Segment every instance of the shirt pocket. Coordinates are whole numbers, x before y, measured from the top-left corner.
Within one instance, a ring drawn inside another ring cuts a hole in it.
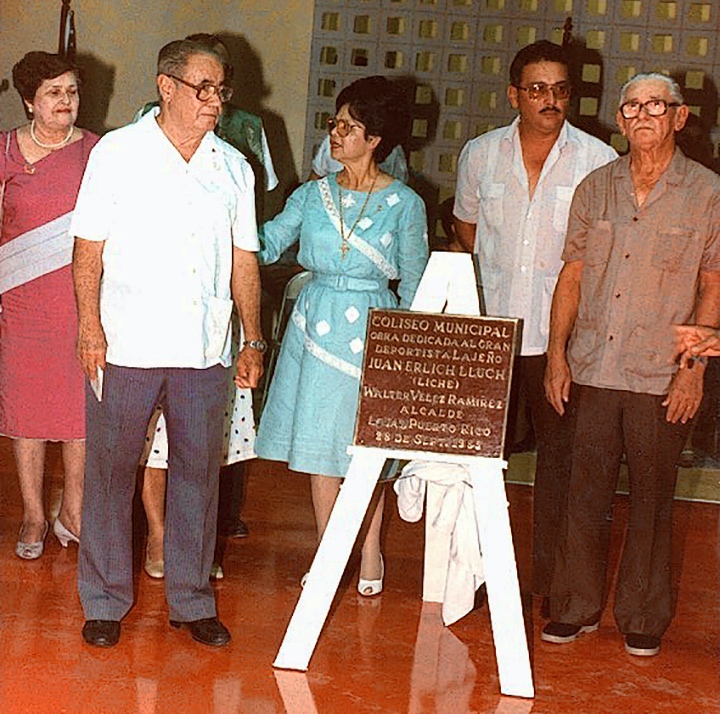
[[[657,378],[665,376],[670,377],[675,369],[673,362],[673,338],[669,327],[665,331],[661,328],[638,325],[632,331],[627,338],[620,361],[623,369],[630,375],[634,375],[645,378]]]
[[[612,225],[609,221],[603,220],[599,220],[590,227],[587,236],[585,254],[583,258],[585,265],[592,268],[606,265],[609,261],[611,251],[613,243],[613,232]]]
[[[549,336],[549,321],[554,293],[557,282],[557,276],[545,277],[543,280],[543,286],[541,300],[541,312],[542,318],[539,325],[540,335],[546,340]]]
[[[230,325],[233,301],[212,296],[207,296],[203,323],[204,355],[207,360],[214,359],[223,355],[224,350],[230,330]]]
[[[695,231],[689,228],[679,228],[658,232],[652,256],[652,266],[660,270],[672,273],[696,271],[697,261],[695,252],[692,248]]]
[[[556,186],[555,202],[553,212],[553,227],[554,231],[564,236],[567,230],[568,218],[571,200],[574,194],[574,188],[571,186]]]
[[[579,372],[596,362],[601,358],[601,351],[599,343],[599,334],[597,329],[593,320],[585,319],[579,316],[575,322],[574,329],[570,339],[568,350],[568,355],[573,365],[573,375],[574,380],[578,376],[575,372]]]
[[[488,225],[498,227],[504,225],[504,201],[506,193],[506,185],[499,183],[492,183],[487,187],[487,191],[481,195],[481,208]]]

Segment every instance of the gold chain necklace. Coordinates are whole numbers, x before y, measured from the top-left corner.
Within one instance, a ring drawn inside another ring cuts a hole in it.
[[[341,240],[341,257],[344,261],[347,253],[350,249],[349,241],[351,236],[362,217],[366,209],[377,179],[378,173],[374,178],[361,209],[347,236],[345,234],[343,215],[343,195],[339,179],[337,183],[338,189],[338,197]]]

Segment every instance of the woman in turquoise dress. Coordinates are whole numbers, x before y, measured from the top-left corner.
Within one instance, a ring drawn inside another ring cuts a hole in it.
[[[381,76],[360,79],[341,91],[336,102],[336,116],[329,121],[332,156],[343,164],[341,172],[304,184],[291,195],[283,212],[263,227],[260,261],[265,264],[273,262],[299,238],[298,262],[314,275],[297,300],[286,331],[255,444],[256,453],[263,458],[287,462],[291,470],[309,473],[319,541],[323,534],[350,461],[347,450],[353,439],[367,319],[370,308],[396,308],[399,302],[387,283],[397,281],[400,308],[409,308],[428,258],[426,213],[422,199],[409,188],[377,167],[403,138],[408,113],[390,81]],[[384,569],[380,547],[380,531],[383,503],[382,489],[378,486],[363,547],[358,590],[365,597],[381,592]]]

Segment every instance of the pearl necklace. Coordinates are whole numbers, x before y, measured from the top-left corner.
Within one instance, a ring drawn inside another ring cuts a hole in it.
[[[31,138],[34,143],[41,148],[45,149],[54,150],[62,147],[70,141],[74,130],[74,126],[71,126],[67,135],[60,142],[53,144],[42,143],[37,137],[35,133],[35,120],[33,119],[30,124],[30,129],[29,129]]]
[[[359,223],[366,209],[377,179],[378,173],[373,180],[360,211],[347,236],[345,234],[343,215],[343,194],[339,179],[337,183],[338,189],[338,198],[341,240],[341,257],[344,261],[347,253],[350,249],[349,241],[352,234]]]

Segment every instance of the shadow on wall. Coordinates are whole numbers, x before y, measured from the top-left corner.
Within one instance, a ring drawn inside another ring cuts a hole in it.
[[[106,125],[110,101],[113,96],[116,70],[114,66],[108,64],[94,55],[87,53],[77,53],[76,62],[81,72],[81,99],[77,122],[78,126],[85,128],[101,136],[112,128]]]
[[[691,111],[685,126],[676,136],[677,143],[685,155],[720,174],[720,158],[716,159],[713,154],[713,145],[711,135],[711,131],[715,123],[720,103],[718,89],[713,81],[706,75],[701,88],[683,88],[683,96],[688,106],[695,108],[696,113]],[[688,72],[681,69],[673,72],[671,76],[682,88],[686,83]]]
[[[396,85],[404,95],[409,108],[410,122],[408,137],[403,146],[408,159],[409,171],[408,185],[424,200],[427,212],[430,244],[433,250],[439,211],[439,186],[422,172],[413,169],[413,154],[422,151],[434,142],[437,134],[440,111],[440,104],[434,90],[426,83],[411,75],[404,75],[393,79]]]
[[[272,94],[272,89],[265,82],[261,59],[257,52],[242,35],[222,32],[216,34],[227,47],[234,68],[233,87],[233,104],[242,109],[260,117],[264,126],[273,163],[279,182],[278,188],[266,195],[264,202],[265,220],[269,219],[281,211],[288,196],[299,185],[299,176],[295,165],[285,122],[281,116],[265,106],[265,100]]]
[[[569,68],[572,90],[570,108],[568,117],[573,125],[609,144],[616,127],[607,125],[599,119],[602,101],[616,102],[617,97],[603,97],[604,75],[604,66],[601,54],[596,50],[587,47],[584,40],[573,38],[566,48],[569,56]]]

